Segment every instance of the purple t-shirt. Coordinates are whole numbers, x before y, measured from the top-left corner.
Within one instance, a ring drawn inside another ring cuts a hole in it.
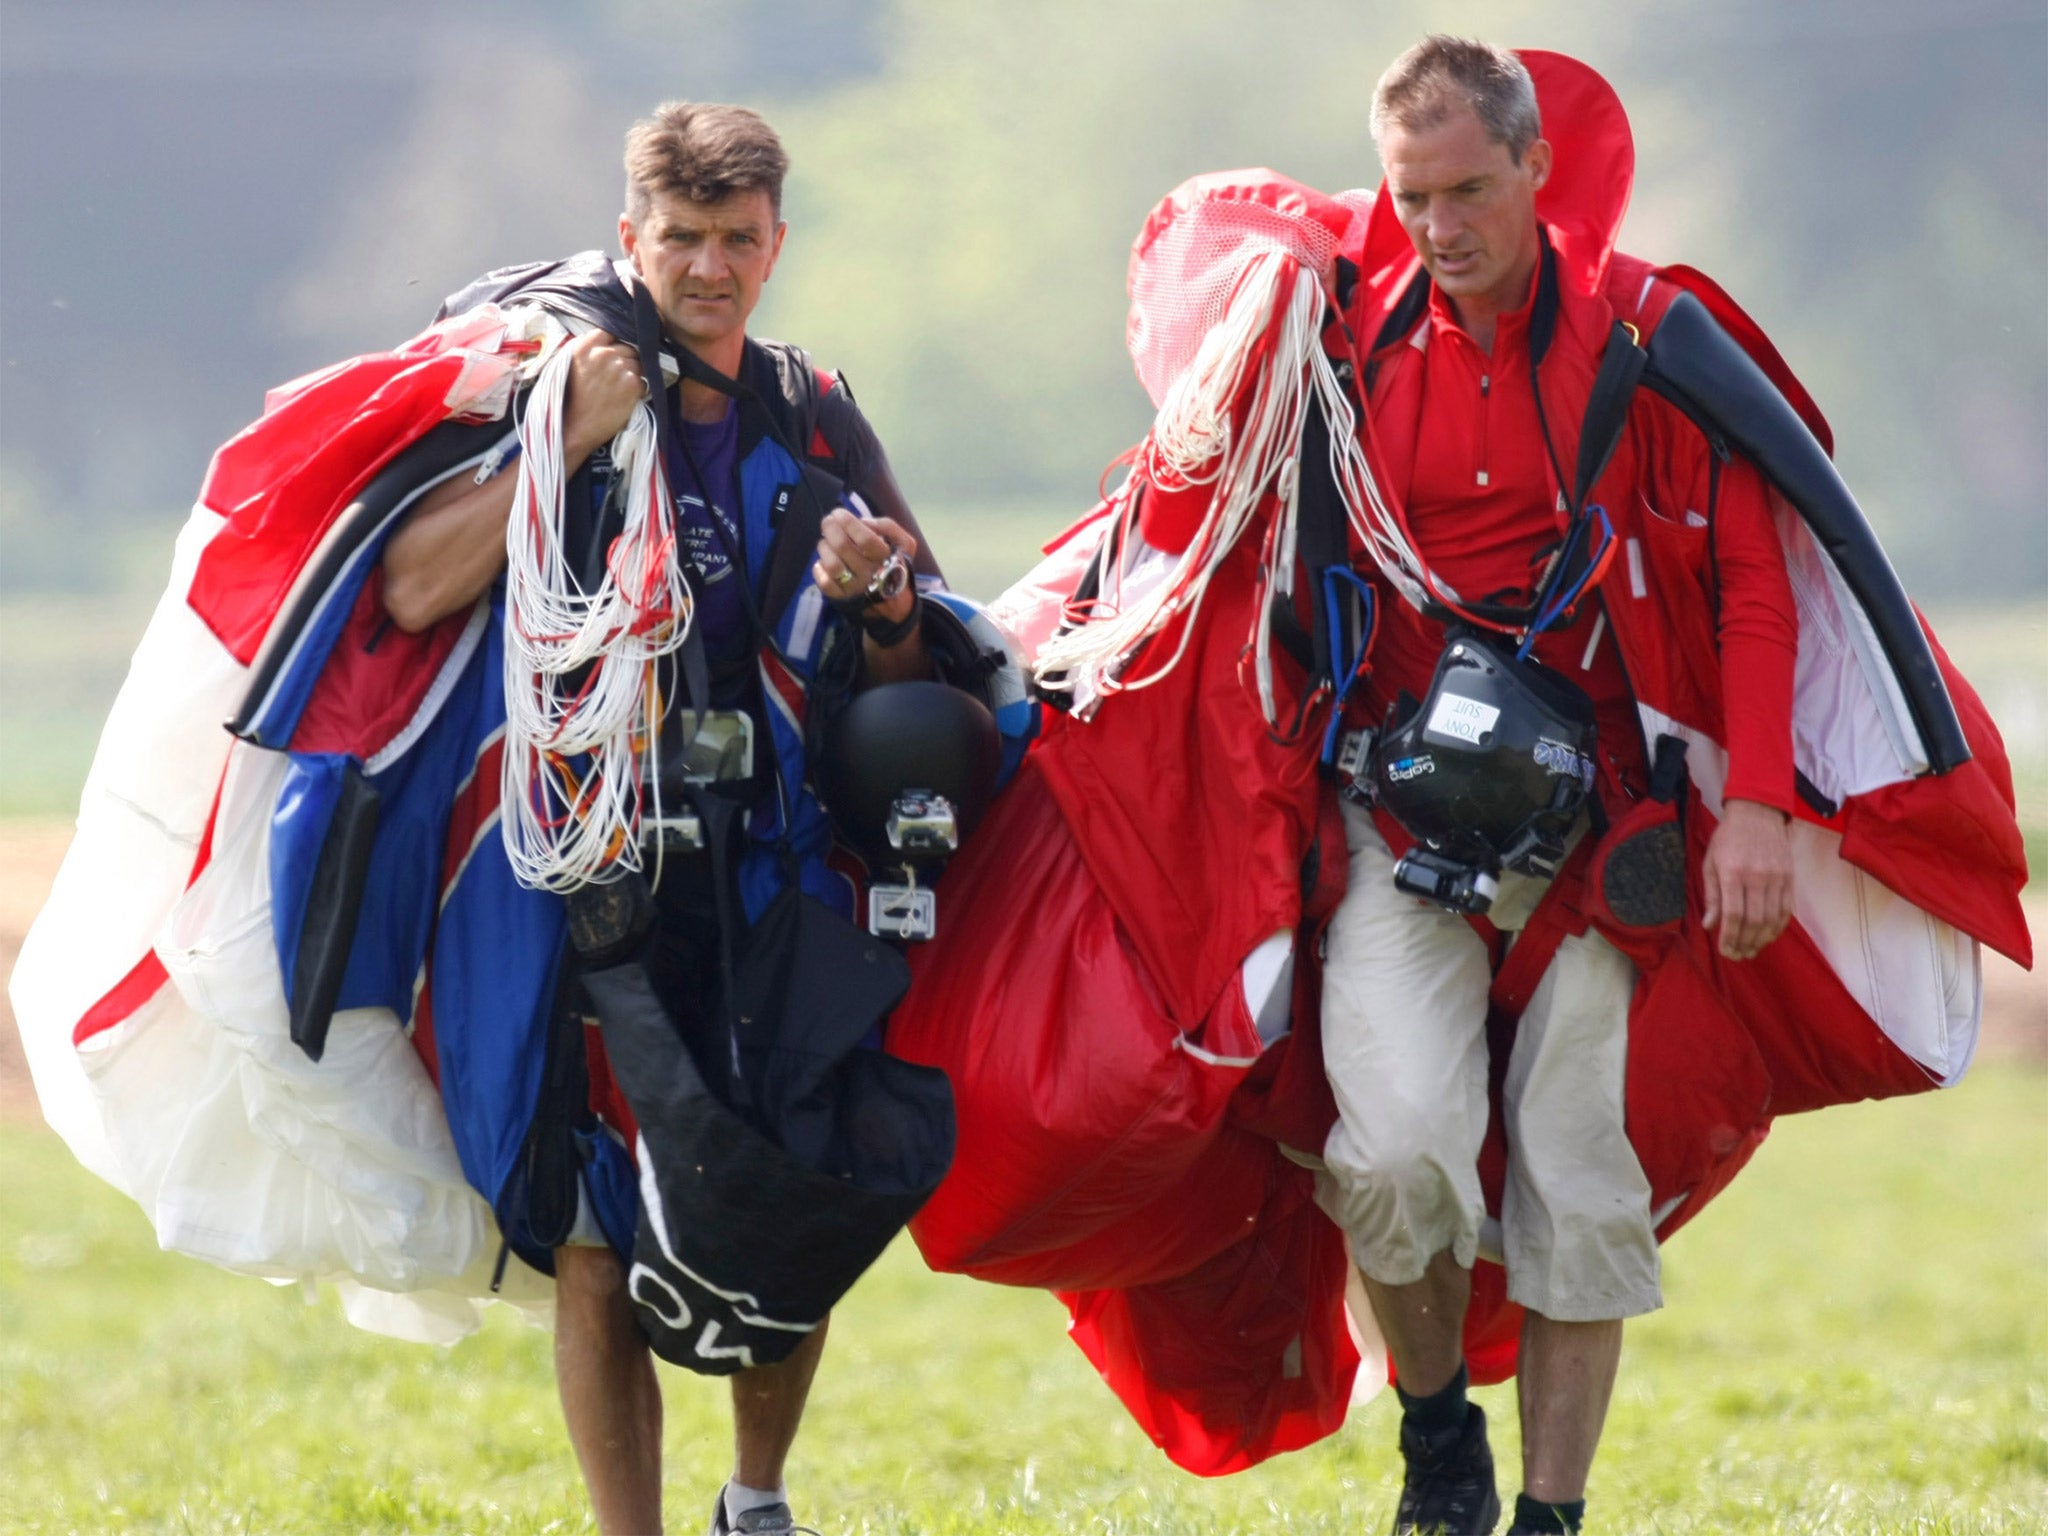
[[[734,496],[739,412],[730,404],[722,420],[708,425],[684,421],[669,468],[670,483],[677,502],[677,532],[680,555],[690,563],[698,603],[696,619],[712,656],[730,656],[744,646],[747,638],[747,608],[741,584],[746,578],[735,560],[742,547],[738,521],[730,504]],[[703,479],[690,471],[693,462]]]

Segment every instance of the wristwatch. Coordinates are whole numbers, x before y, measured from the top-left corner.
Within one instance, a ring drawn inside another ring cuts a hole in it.
[[[893,550],[877,568],[862,591],[855,596],[831,599],[835,608],[858,623],[864,634],[882,649],[891,648],[903,642],[919,627],[922,614],[922,597],[914,592],[911,606],[902,618],[894,621],[883,618],[877,609],[912,587],[911,565],[900,551]]]

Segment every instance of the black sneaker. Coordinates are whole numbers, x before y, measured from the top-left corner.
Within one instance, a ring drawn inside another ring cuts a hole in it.
[[[735,1521],[728,1521],[722,1487],[715,1501],[709,1536],[820,1536],[813,1528],[795,1525],[790,1505],[781,1502],[748,1510]]]
[[[1400,1442],[1407,1470],[1393,1530],[1394,1536],[1490,1536],[1502,1512],[1483,1411],[1477,1403],[1468,1405],[1467,1418],[1458,1430],[1426,1437],[1403,1423]]]

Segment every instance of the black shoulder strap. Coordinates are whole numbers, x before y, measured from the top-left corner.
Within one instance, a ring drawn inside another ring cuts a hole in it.
[[[644,282],[633,284],[636,340],[640,368],[654,406],[658,449],[665,472],[672,461],[671,450],[674,431],[666,405],[660,349],[661,324],[659,313]],[[711,690],[707,652],[699,624],[693,617],[680,649],[685,691],[692,711],[700,714],[711,706]],[[696,599],[695,585],[687,562],[679,562],[682,577]],[[677,360],[689,377],[689,364],[697,361],[685,347]],[[702,369],[721,379],[714,370]]]
[[[763,579],[761,609],[764,615],[779,615],[801,590],[812,563],[826,512],[839,504],[845,487],[839,479],[803,457],[796,460],[801,483],[785,486],[779,493],[785,503],[774,509],[775,534]]]
[[[1334,682],[1336,638],[1329,631],[1334,617],[1321,599],[1323,572],[1334,567],[1348,567],[1350,560],[1347,513],[1331,467],[1331,441],[1323,411],[1312,404],[1306,413],[1298,461],[1297,549],[1302,568],[1308,573],[1311,610],[1316,616],[1309,629],[1310,670],[1316,682]],[[1291,603],[1277,595],[1273,621],[1275,636],[1285,644],[1302,632]]]
[[[1627,422],[1630,404],[1649,358],[1636,341],[1631,326],[1616,320],[1590,392],[1580,433],[1571,502],[1574,513],[1582,508],[1593,487],[1608,466]]]

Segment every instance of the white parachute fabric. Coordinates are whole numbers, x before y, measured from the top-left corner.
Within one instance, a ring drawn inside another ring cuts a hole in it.
[[[491,1213],[463,1176],[437,1092],[389,1010],[347,1010],[336,1016],[322,1063],[310,1063],[292,1042],[270,920],[268,833],[285,757],[237,743],[220,727],[247,691],[248,675],[185,603],[196,560],[223,522],[204,506],[194,512],[179,540],[171,577],[107,723],[83,794],[76,833],[46,904],[26,937],[9,992],[44,1114],[82,1163],[141,1204],[165,1248],[275,1281],[336,1281],[352,1321],[398,1337],[443,1343],[477,1327],[497,1245]],[[511,1265],[503,1299],[530,1304],[551,1294],[549,1281]],[[130,976],[132,993],[75,1044],[77,1027]],[[213,855],[196,881],[191,876],[211,819]],[[169,980],[151,989],[147,961],[153,952]]]
[[[1128,535],[1134,509],[1131,495],[1143,474],[1155,483],[1213,487],[1197,533],[1169,570],[1141,593],[1123,581],[1124,570],[1108,573],[1089,619],[1045,642],[1037,661],[1042,686],[1072,693],[1079,708],[1108,693],[1153,685],[1171,673],[1184,651],[1211,579],[1240,540],[1263,523],[1268,497],[1277,496],[1276,535],[1268,539],[1268,579],[1284,579],[1292,564],[1297,451],[1310,400],[1310,354],[1316,354],[1324,299],[1320,278],[1288,257],[1260,250],[1249,256],[1223,316],[1169,390],[1139,457],[1140,471],[1118,492]],[[1185,615],[1173,654],[1134,673],[1128,666],[1145,641]],[[1242,399],[1243,422],[1235,420]]]
[[[1896,675],[1877,640],[1874,628],[1837,566],[1782,494],[1771,492],[1773,514],[1798,614],[1798,646],[1794,690],[1794,751],[1796,764],[1823,796],[1836,803],[1927,772],[1927,752]]]
[[[72,1041],[75,1027],[150,952],[158,931],[189,880],[231,743],[219,723],[230,716],[247,687],[247,674],[184,601],[200,554],[223,523],[204,506],[195,508],[177,541],[169,586],[153,613],[102,735],[82,796],[74,836],[45,905],[25,938],[8,990],[44,1116],[88,1169],[133,1195],[108,1137],[105,1114]]]
[[[128,1161],[164,1246],[243,1272],[285,1279],[338,1272],[384,1289],[403,1290],[465,1272],[491,1247],[490,1214],[463,1177],[437,1091],[392,1012],[379,1007],[337,1011],[320,1062],[311,1061],[289,1037],[289,1011],[273,938],[269,864],[271,817],[290,762],[284,755],[237,744],[230,755],[211,860],[169,916],[156,947],[183,1008],[168,1010],[151,1032],[160,1053],[176,1038],[185,1051],[181,1102],[127,1107],[115,1128],[136,1144]],[[120,1041],[85,1052],[88,1071],[103,1081],[126,1045]],[[134,1121],[176,1119],[160,1129]]]

